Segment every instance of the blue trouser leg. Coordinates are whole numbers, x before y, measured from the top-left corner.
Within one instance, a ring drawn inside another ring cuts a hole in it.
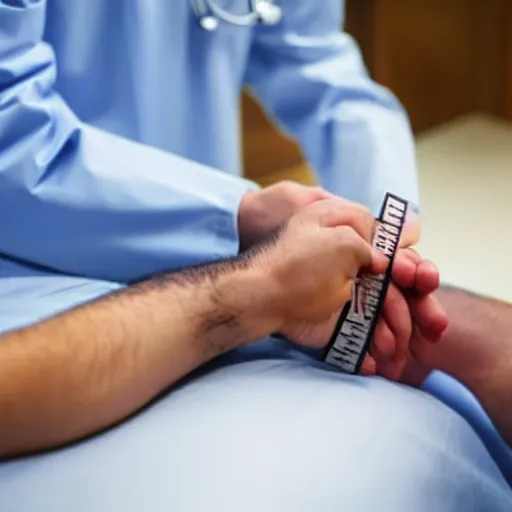
[[[100,435],[51,453],[0,463],[0,511],[18,512],[47,511],[57,512],[166,511],[336,511],[340,510],[447,511],[486,510],[496,512],[512,510],[512,493],[478,435],[462,417],[428,394],[378,379],[351,377],[327,371],[307,361],[302,354],[288,347],[267,341],[259,346],[267,358],[260,358],[255,348],[222,358],[207,371],[191,378],[124,423]],[[117,284],[53,275],[6,263],[0,267],[0,330],[23,326],[118,288]]]
[[[512,486],[512,450],[499,434],[486,413],[472,393],[459,382],[447,375],[441,372],[434,372],[423,384],[422,389],[436,397],[465,418],[477,433],[500,468],[508,483]]]

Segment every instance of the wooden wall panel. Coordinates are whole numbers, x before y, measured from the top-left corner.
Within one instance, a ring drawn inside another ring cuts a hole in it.
[[[389,87],[403,103],[410,116],[413,129],[417,133],[472,111],[479,110],[512,119],[512,0],[346,0],[346,30],[354,36],[361,48],[366,65],[375,80]],[[312,177],[297,145],[279,134],[257,105],[248,95],[244,95],[242,102],[244,162],[248,175],[265,184],[283,178],[290,178],[311,183]]]
[[[389,87],[400,99],[409,112],[415,132],[424,130],[464,113],[472,108],[474,95],[474,81],[471,77],[473,65],[474,12],[472,0],[379,0],[376,6],[372,69],[375,80]]]
[[[505,16],[505,31],[507,35],[506,41],[504,62],[505,70],[504,88],[503,115],[507,120],[512,120],[512,2],[507,2],[507,8]]]
[[[347,0],[349,18],[358,20],[354,34],[362,48],[365,60],[374,79],[392,89],[408,110],[414,131],[419,132],[471,111],[480,110],[496,115],[504,115],[503,97],[506,69],[511,69],[505,63],[505,47],[512,42],[512,25],[508,29],[505,24],[506,14],[512,7],[512,0]],[[360,28],[361,18],[366,19],[367,29]]]
[[[346,0],[345,17],[344,30],[352,35],[362,49],[365,63],[369,70],[373,70],[375,66],[373,58],[375,54],[373,46],[376,40],[375,31],[377,28],[375,23],[377,15],[376,9],[378,6],[378,0]]]
[[[475,57],[473,74],[475,82],[475,96],[474,109],[486,112],[493,115],[503,116],[503,101],[505,89],[505,78],[507,67],[505,60],[507,41],[512,41],[512,26],[506,31],[506,15],[507,9],[511,12],[512,2],[508,0],[474,0],[474,29],[475,35],[473,49]]]
[[[243,166],[245,176],[265,186],[281,180],[289,179],[307,184],[313,184],[315,180],[306,163],[299,147],[294,141],[282,135],[271,122],[255,99],[245,90],[242,96],[242,124]]]

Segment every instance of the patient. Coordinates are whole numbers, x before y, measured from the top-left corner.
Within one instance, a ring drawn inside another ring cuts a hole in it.
[[[512,493],[479,437],[463,418],[425,393],[391,382],[399,377],[418,385],[432,367],[447,371],[473,388],[505,437],[511,440],[510,393],[512,378],[510,348],[505,341],[511,313],[506,305],[485,302],[456,291],[441,290],[438,295],[453,321],[440,344],[447,317],[431,293],[439,286],[436,269],[409,249],[401,251],[393,270],[393,281],[364,371],[388,378],[350,377],[333,371],[300,347],[320,349],[327,344],[340,310],[350,297],[352,280],[360,271],[383,272],[388,261],[370,248],[374,219],[365,208],[345,201],[323,200],[311,204],[292,217],[281,231],[238,257],[153,277],[127,288],[32,270],[42,289],[46,278],[59,291],[41,295],[56,310],[60,301],[68,306],[77,286],[81,303],[85,294],[104,297],[0,338],[0,456],[9,457],[47,449],[49,453],[0,463],[0,509],[12,512],[34,510],[134,510],[357,510],[511,510]],[[114,429],[65,448],[55,449],[117,425]],[[270,334],[278,332],[291,342],[273,339]],[[11,262],[10,276],[24,264]],[[172,391],[153,399],[174,384]],[[490,323],[496,335],[488,337]]]
[[[433,345],[427,342],[417,333],[411,344],[412,356],[408,367],[402,377],[408,383],[419,386],[432,369],[438,369],[454,377],[471,389],[487,412],[507,443],[512,446],[512,306],[503,302],[486,298],[445,285],[437,292],[437,296],[451,321],[439,344]]]

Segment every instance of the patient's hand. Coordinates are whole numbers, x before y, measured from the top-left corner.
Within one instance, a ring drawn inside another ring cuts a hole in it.
[[[439,285],[439,276],[436,268],[429,262],[425,261],[415,252],[409,249],[403,249],[398,253],[394,263],[392,275],[394,281],[390,284],[382,312],[372,343],[370,354],[366,357],[362,370],[364,374],[378,374],[392,380],[399,379],[405,367],[409,351],[409,347],[414,330],[419,329],[429,341],[434,342],[439,339],[447,324],[446,316],[431,294]],[[303,323],[283,333],[290,340],[310,346],[324,346],[329,342],[341,311],[337,311],[322,323]]]
[[[403,248],[407,248],[411,247],[415,245],[419,242],[420,236],[420,218],[418,214],[412,211],[408,211],[405,221],[400,239],[399,247]]]
[[[397,254],[394,264],[392,274],[393,281],[390,286],[383,310],[383,315],[377,328],[371,352],[377,364],[377,373],[392,380],[398,380],[403,372],[407,362],[412,335],[416,330],[421,333],[422,338],[432,343],[437,342],[446,328],[448,321],[447,316],[432,294],[439,286],[439,274],[435,266],[430,262],[421,258],[417,252],[412,249],[402,249]]]
[[[411,340],[414,332],[419,331],[424,339],[437,343],[447,326],[447,317],[432,293],[439,288],[439,274],[436,268],[431,262],[422,259],[420,255],[408,246],[417,242],[419,235],[419,217],[413,213],[408,214],[399,249],[393,265],[392,278],[372,343],[371,349],[364,362],[362,372],[366,374],[377,374],[392,380],[397,380],[401,377],[407,362]],[[327,345],[334,331],[341,311],[337,311],[323,322],[315,324],[304,323],[282,333],[290,340],[306,345],[319,347]]]

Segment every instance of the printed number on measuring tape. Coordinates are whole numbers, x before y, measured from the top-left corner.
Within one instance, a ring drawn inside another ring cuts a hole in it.
[[[408,202],[388,192],[383,202],[373,238],[373,247],[385,254],[390,261],[385,274],[380,275],[364,274],[358,276],[354,282],[352,300],[346,305],[341,314],[330,342],[324,354],[324,361],[348,373],[355,374],[359,373],[365,356],[369,348],[377,323],[391,277],[392,264],[399,242],[407,211]]]

